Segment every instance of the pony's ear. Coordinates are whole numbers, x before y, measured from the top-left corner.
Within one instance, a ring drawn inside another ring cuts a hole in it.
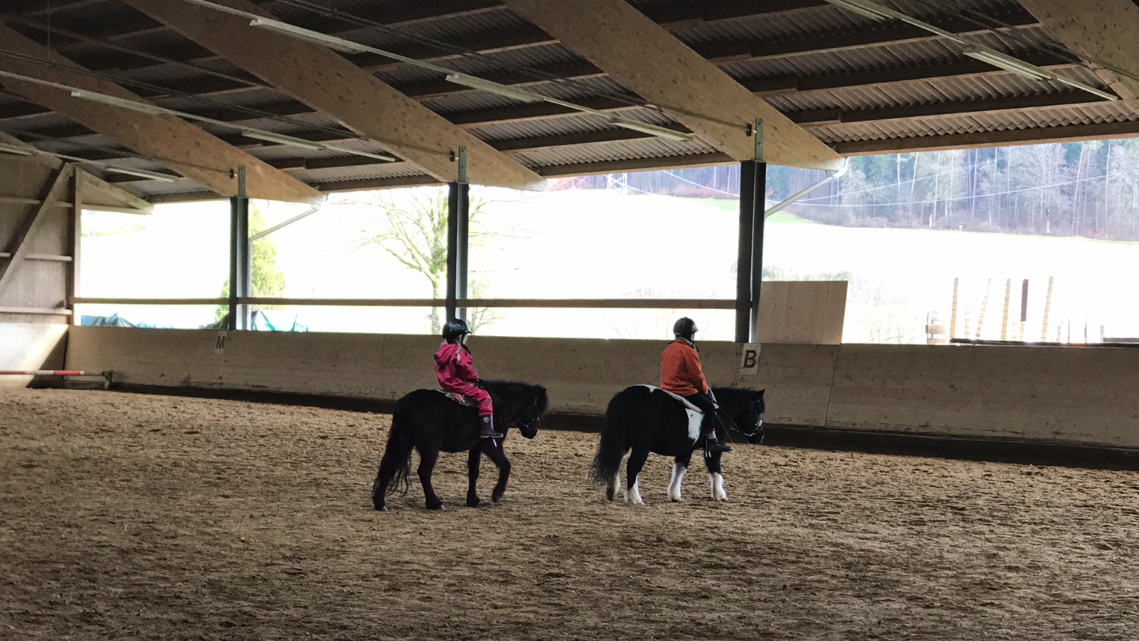
[[[761,397],[764,395],[765,389],[760,389],[762,390],[758,390],[756,393],[757,396]]]

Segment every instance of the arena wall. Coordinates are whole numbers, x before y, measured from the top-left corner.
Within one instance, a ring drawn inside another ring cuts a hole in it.
[[[832,429],[1139,448],[1139,350],[1020,347],[769,344],[762,347],[757,375],[747,376],[740,371],[740,345],[710,342],[700,344],[709,379],[715,384],[767,388],[767,423]],[[116,382],[127,385],[210,388],[325,395],[393,400],[414,389],[435,386],[431,357],[439,342],[429,336],[229,332],[222,348],[217,332],[74,327],[69,342],[67,368],[114,371]],[[550,390],[553,411],[600,416],[612,394],[630,384],[657,382],[662,342],[479,337],[471,340],[480,372],[487,378],[510,378],[541,383]]]

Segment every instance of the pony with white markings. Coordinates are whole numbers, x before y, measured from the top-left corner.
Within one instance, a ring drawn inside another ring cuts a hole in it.
[[[643,504],[639,489],[638,478],[650,452],[675,458],[668,494],[672,501],[681,501],[681,485],[694,451],[703,450],[706,438],[699,427],[704,416],[695,407],[686,404],[683,399],[658,388],[639,384],[622,390],[609,403],[597,453],[592,465],[591,478],[606,485],[607,500],[613,501],[620,486],[620,465],[628,453],[627,482],[624,496],[626,503]],[[762,417],[765,410],[764,390],[718,387],[712,389],[723,414],[730,420],[721,422],[747,436],[752,444],[762,442]],[[704,456],[711,486],[712,500],[726,501],[721,468],[721,452]],[[716,417],[706,418],[719,428]]]

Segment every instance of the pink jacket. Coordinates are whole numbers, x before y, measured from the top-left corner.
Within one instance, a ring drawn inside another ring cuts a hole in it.
[[[435,355],[435,367],[440,386],[446,390],[461,393],[471,389],[479,380],[479,376],[473,366],[473,358],[470,352],[457,344],[448,344],[444,343]]]

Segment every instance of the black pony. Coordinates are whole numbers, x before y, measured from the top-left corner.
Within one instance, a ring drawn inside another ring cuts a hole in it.
[[[606,485],[608,500],[613,500],[620,485],[619,473],[623,457],[632,449],[627,466],[626,501],[636,504],[642,503],[638,485],[638,477],[650,452],[676,458],[669,487],[669,498],[674,501],[681,501],[681,484],[694,451],[703,450],[705,439],[698,430],[693,431],[688,415],[681,402],[662,390],[640,385],[630,387],[617,394],[609,403],[598,451],[592,465],[591,478]],[[713,392],[721,408],[737,429],[755,443],[762,442],[762,416],[765,410],[764,390],[716,387]],[[726,501],[721,471],[721,453],[712,453],[704,457],[709,474],[713,500]]]
[[[410,486],[411,453],[414,448],[420,452],[419,477],[424,490],[427,509],[443,510],[444,506],[432,487],[431,475],[440,451],[451,452],[468,451],[469,486],[466,505],[476,507],[482,504],[476,489],[482,453],[486,454],[499,468],[499,478],[491,496],[496,503],[503,496],[512,465],[503,452],[504,439],[481,439],[477,408],[458,404],[439,391],[422,389],[410,393],[397,401],[387,444],[372,490],[373,505],[377,511],[387,511],[385,497],[399,487],[405,495]],[[549,402],[546,388],[537,385],[499,380],[486,380],[481,383],[493,399],[496,425],[504,435],[509,427],[518,427],[524,437],[531,439],[536,436],[539,424],[548,411]]]

